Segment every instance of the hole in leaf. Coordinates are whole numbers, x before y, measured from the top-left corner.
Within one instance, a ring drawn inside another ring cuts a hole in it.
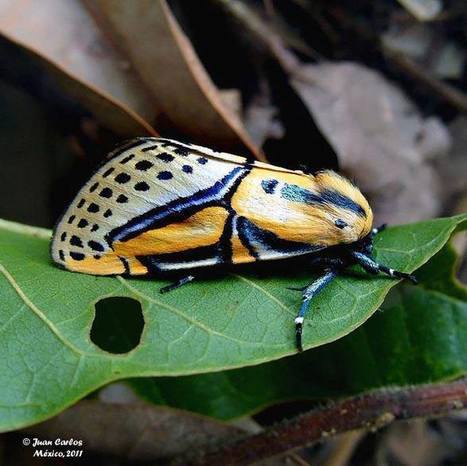
[[[102,349],[109,352],[117,354],[127,353],[136,347],[140,342],[141,336],[144,326],[144,320],[141,305],[137,300],[125,297],[109,297],[98,301],[95,305],[95,317],[91,327],[90,338],[92,342]]]

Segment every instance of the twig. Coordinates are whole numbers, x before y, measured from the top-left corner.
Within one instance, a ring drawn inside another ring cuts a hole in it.
[[[227,445],[223,445],[215,450],[201,450],[193,457],[178,458],[173,464],[182,464],[188,466],[208,466],[212,465],[233,466],[247,465],[312,443],[327,437],[351,430],[360,428],[374,431],[396,420],[413,418],[438,416],[467,406],[467,378],[450,383],[420,386],[415,388],[377,390],[364,395],[350,398],[312,411],[272,427],[258,434],[239,439]]]
[[[274,25],[270,24],[261,17],[255,10],[244,3],[238,1],[222,0],[211,0],[211,2],[232,19],[236,21],[250,37],[256,52],[265,57],[277,60],[279,65],[287,70],[291,64],[283,62],[283,56],[277,53],[277,47],[284,48],[280,45],[283,41],[281,34],[276,30],[280,28],[285,41],[291,46],[295,48],[305,55],[317,59],[321,58],[319,53],[312,49],[304,42],[297,38],[292,38],[278,23],[279,17],[275,17]]]
[[[432,76],[422,67],[406,55],[387,46],[377,35],[354,20],[349,18],[336,9],[328,10],[341,26],[341,27],[360,37],[364,41],[376,48],[392,65],[421,85],[437,94],[443,100],[459,110],[463,112],[467,111],[467,95],[454,87]]]
[[[414,79],[436,94],[451,105],[463,112],[467,112],[467,96],[462,92],[450,85],[433,77],[425,70],[415,62],[400,52],[393,50],[385,46],[381,48],[384,55],[395,66],[400,70],[408,74]]]

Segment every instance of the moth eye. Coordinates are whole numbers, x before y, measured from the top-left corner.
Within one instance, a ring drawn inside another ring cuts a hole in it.
[[[344,221],[341,219],[337,219],[335,222],[335,226],[340,229],[342,229],[348,226],[348,224]]]

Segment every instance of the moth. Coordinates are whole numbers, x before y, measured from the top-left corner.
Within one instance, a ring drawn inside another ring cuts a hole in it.
[[[371,274],[381,272],[395,278],[407,278],[416,283],[415,277],[377,263],[372,257],[373,237],[381,230],[372,226],[373,216],[371,208],[359,189],[348,180],[333,171],[325,170],[310,174],[259,162],[250,162],[242,157],[168,139],[147,137],[135,139],[124,144],[110,154],[79,192],[55,227],[51,245],[51,255],[54,262],[67,270],[96,275],[146,275],[173,272],[180,274],[178,281],[159,290],[165,293],[193,280],[193,271],[208,267],[285,259],[297,256],[309,256],[310,263],[322,270],[321,277],[302,289],[302,302],[295,321],[297,350],[302,351],[302,329],[305,315],[312,299],[342,271],[352,264],[358,264]]]

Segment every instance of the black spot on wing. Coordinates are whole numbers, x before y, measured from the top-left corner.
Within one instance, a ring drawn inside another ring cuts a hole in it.
[[[79,229],[80,228],[84,228],[88,225],[88,221],[85,219],[80,219],[80,220],[77,225]]]
[[[80,238],[75,235],[73,235],[70,239],[70,244],[74,246],[81,247],[82,249],[83,245],[83,244]]]
[[[121,164],[125,164],[134,158],[136,156],[133,154],[131,154],[129,155],[120,161]]]
[[[197,160],[198,163],[202,165],[205,165],[208,161],[208,159],[204,157],[199,157]]]
[[[59,250],[59,257],[63,262],[65,259],[64,252],[63,250]]]
[[[111,215],[112,217],[112,213],[111,209],[107,209],[104,213],[103,216],[106,218],[110,217]]]
[[[104,172],[102,176],[105,178],[109,176],[110,174],[114,172],[115,169],[112,167],[110,168]]]
[[[189,165],[183,165],[182,167],[182,171],[185,173],[189,174],[193,172],[193,168]]]
[[[268,194],[273,194],[277,186],[278,182],[277,180],[273,179],[269,179],[267,180],[263,180],[261,183],[261,185],[264,191]]]
[[[174,157],[170,154],[166,152],[162,152],[164,153],[157,154],[156,157],[160,160],[166,163],[168,163],[174,160]]]
[[[336,227],[340,229],[342,229],[348,226],[348,225],[345,221],[341,219],[337,219],[335,222]]]
[[[65,232],[64,231],[61,235],[61,241],[65,241],[67,236],[67,233]]]
[[[85,199],[83,198],[82,198],[77,205],[77,208],[81,208],[85,203]]]
[[[67,223],[70,224],[72,224],[76,217],[75,215],[71,215],[68,219]]]
[[[96,183],[95,183],[91,186],[89,190],[91,193],[95,191],[97,188],[99,184],[97,181]]]
[[[142,181],[135,184],[134,189],[137,191],[143,191],[141,192],[147,191],[151,188],[150,187],[146,182]]]
[[[174,149],[174,153],[175,153],[182,156],[188,156],[190,153],[189,149],[180,146]]]
[[[104,246],[100,243],[96,241],[92,240],[88,241],[88,246],[95,251],[102,252],[104,251]]]
[[[122,194],[121,194],[117,197],[116,202],[119,203],[127,203],[128,201],[128,197],[126,195]]]
[[[92,202],[89,206],[88,205],[87,211],[91,213],[97,213],[100,209],[98,205]]]
[[[158,145],[153,145],[151,146],[146,147],[140,150],[143,152],[147,152],[148,151],[157,149]]]
[[[129,174],[121,172],[123,173],[119,173],[115,178],[115,181],[120,184],[122,184],[127,183],[131,178]]]
[[[162,171],[158,173],[157,178],[160,180],[169,180],[173,178],[173,174],[171,172],[167,171]]]
[[[104,198],[111,198],[113,194],[112,190],[109,187],[105,187],[100,191],[99,195]]]
[[[99,229],[99,225],[95,224],[94,224],[91,229],[91,232],[94,232],[98,230]]]
[[[70,257],[75,260],[79,261],[84,260],[85,256],[83,253],[71,252],[70,253]]]
[[[135,166],[136,169],[142,171],[146,171],[152,167],[153,165],[154,164],[147,160],[141,160],[136,163]]]

